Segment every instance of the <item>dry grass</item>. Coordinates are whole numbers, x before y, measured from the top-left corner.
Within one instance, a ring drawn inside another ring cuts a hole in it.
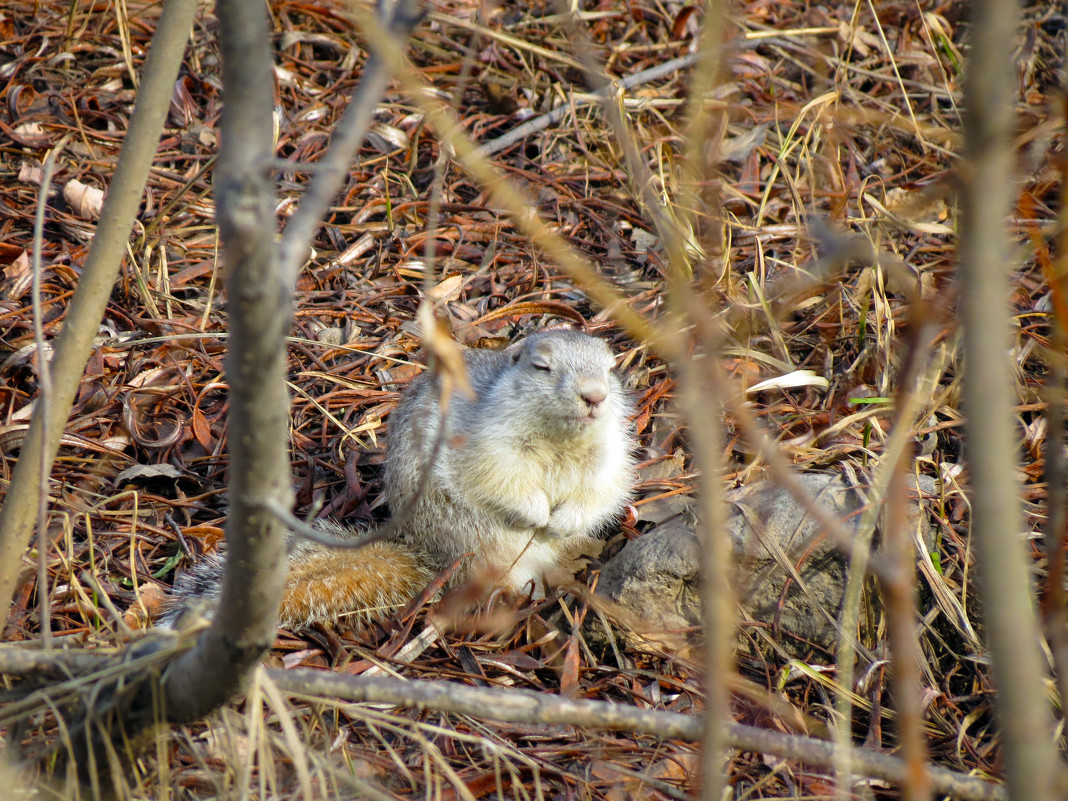
[[[927,746],[939,765],[997,777],[999,755],[967,536],[953,287],[953,152],[958,144],[962,2],[921,15],[914,4],[777,5],[735,9],[721,81],[703,96],[723,123],[722,210],[675,209],[698,241],[724,244],[695,263],[701,303],[728,333],[725,367],[746,384],[801,368],[830,378],[830,389],[760,394],[754,409],[796,467],[873,473],[900,417],[893,403],[904,361],[918,359],[916,471],[939,477],[944,492],[931,507],[939,550],[921,569]],[[207,10],[199,18],[127,261],[80,391],[53,477],[49,577],[54,637],[65,645],[107,647],[126,641],[181,566],[218,544],[225,514],[226,300],[220,290],[210,182],[220,95],[214,22]],[[463,341],[513,336],[546,315],[584,323],[616,345],[638,400],[640,434],[650,460],[667,460],[688,442],[671,407],[674,383],[654,354],[631,341],[463,172],[446,164],[420,109],[392,91],[298,282],[296,324],[291,342],[292,453],[299,508],[332,517],[375,518],[384,423],[402,385],[417,372],[412,322],[428,262],[436,292]],[[398,798],[684,798],[695,792],[695,747],[683,742],[358,707],[325,699],[284,698],[260,682],[244,704],[208,722],[162,735],[130,774],[135,797],[363,798],[366,780]],[[623,294],[632,311],[655,316],[664,303],[665,257],[639,196],[644,189],[673,200],[694,195],[680,180],[689,71],[676,71],[629,90],[623,104],[653,184],[634,188],[619,141],[585,97],[569,25],[538,3],[479,12],[479,4],[437,1],[407,54],[476,141],[485,143],[561,103],[576,101],[573,114],[492,157],[559,233]],[[0,52],[7,98],[0,138],[0,373],[2,477],[7,479],[37,386],[27,263],[37,188],[27,173],[65,133],[74,135],[58,162],[57,182],[107,186],[157,8],[12,1],[0,13]],[[496,598],[413,654],[402,648],[431,624],[426,608],[358,630],[319,630],[280,637],[270,663],[519,687],[684,712],[701,711],[700,670],[686,655],[633,649],[595,654],[567,622],[586,609],[579,595],[560,593],[542,601]],[[1033,8],[1019,61],[1020,263],[1015,282],[1024,493],[1031,531],[1044,523],[1042,382],[1049,332],[1046,276],[1060,175],[1050,153],[1061,144],[1060,120],[1048,115],[1049,89],[1058,85],[1054,25]],[[278,155],[296,166],[321,154],[366,58],[341,7],[285,1],[271,5],[277,38]],[[744,620],[738,671],[780,704],[737,693],[735,719],[779,731],[799,731],[833,715],[834,656],[815,649],[802,662],[776,652],[772,627]],[[590,11],[584,19],[597,58],[620,78],[689,53],[697,20],[680,4],[644,2]],[[77,201],[54,198],[44,243],[44,316],[50,335],[61,324],[92,229]],[[827,797],[828,770],[735,753],[729,775],[736,798]],[[873,749],[896,745],[884,662],[877,661],[854,677],[854,735]],[[62,727],[43,707],[12,716],[10,706],[0,723],[35,751],[62,738]],[[728,419],[727,481],[751,481],[763,468]],[[38,639],[34,580],[26,575],[6,639]],[[684,465],[641,486],[646,498],[686,491],[694,479]],[[295,167],[280,170],[280,217],[292,209],[307,175]],[[874,619],[862,645],[883,657],[885,625]],[[129,474],[139,466],[170,465],[171,472]],[[894,788],[873,786],[876,798],[897,798]]]

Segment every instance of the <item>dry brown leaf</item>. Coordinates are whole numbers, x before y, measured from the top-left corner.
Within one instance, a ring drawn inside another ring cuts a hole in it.
[[[63,186],[63,196],[74,214],[82,219],[91,220],[98,219],[102,210],[104,201],[104,191],[100,188],[85,184],[77,180],[72,179]]]
[[[434,364],[441,384],[441,404],[445,409],[454,390],[460,392],[466,397],[473,400],[477,397],[469,382],[461,348],[452,337],[447,325],[434,315],[432,304],[428,301],[422,301],[417,313],[423,347]]]

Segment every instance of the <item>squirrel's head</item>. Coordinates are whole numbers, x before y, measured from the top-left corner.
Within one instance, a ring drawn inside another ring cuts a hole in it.
[[[556,434],[578,435],[605,425],[618,424],[623,410],[622,392],[618,379],[611,373],[616,363],[613,355],[605,341],[578,332],[563,330],[550,330],[532,334],[512,352],[515,391],[530,399],[530,408],[547,429]]]

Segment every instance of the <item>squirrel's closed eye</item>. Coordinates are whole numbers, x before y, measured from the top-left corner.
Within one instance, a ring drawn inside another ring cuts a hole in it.
[[[540,371],[551,372],[552,370],[552,363],[548,354],[535,352],[531,356],[530,364],[535,369]]]

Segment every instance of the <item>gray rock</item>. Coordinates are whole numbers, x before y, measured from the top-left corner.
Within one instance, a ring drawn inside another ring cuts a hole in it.
[[[836,622],[841,610],[846,579],[846,559],[830,541],[819,536],[819,527],[786,490],[768,480],[728,491],[729,515],[727,529],[733,548],[732,580],[747,621],[767,627],[770,635],[788,654],[801,655],[812,645],[832,650],[838,636]],[[660,525],[625,546],[603,569],[597,591],[621,606],[641,623],[641,635],[690,628],[700,623],[699,567],[700,553],[692,522],[682,515]],[[866,501],[842,474],[812,473],[798,476],[811,494],[855,535]],[[913,500],[910,512],[910,525],[919,526],[924,541],[932,548],[931,524],[921,504]],[[921,476],[919,487],[921,494],[935,494],[934,480]],[[878,531],[873,545],[879,549]]]
[[[657,526],[629,543],[602,568],[598,591],[638,617],[642,624],[643,632],[649,634],[678,631],[700,625],[701,604],[699,593],[700,549],[692,520],[679,516]]]

